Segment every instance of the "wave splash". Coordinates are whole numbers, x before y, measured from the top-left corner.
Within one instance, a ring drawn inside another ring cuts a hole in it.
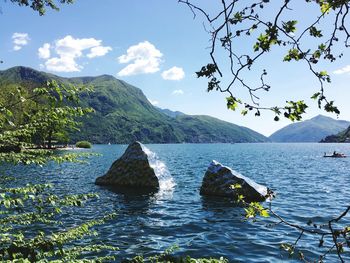
[[[143,145],[142,144],[143,150],[147,155],[149,160],[149,165],[153,168],[156,175],[159,181],[159,185],[160,189],[158,195],[160,197],[168,196],[169,194],[172,195],[172,193],[176,184],[167,167],[165,163],[159,159],[159,158],[156,153],[153,152]]]

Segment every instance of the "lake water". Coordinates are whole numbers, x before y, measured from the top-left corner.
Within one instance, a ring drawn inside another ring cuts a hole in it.
[[[193,144],[145,145],[152,151],[166,164],[176,186],[152,195],[133,195],[116,193],[94,184],[95,179],[105,173],[115,159],[119,158],[126,149],[127,145],[95,145],[92,150],[103,155],[90,157],[88,164],[67,163],[60,165],[52,164],[42,167],[35,166],[12,169],[18,178],[15,184],[51,182],[55,185],[55,191],[60,194],[84,193],[93,192],[98,193],[101,198],[87,203],[85,207],[76,209],[62,216],[68,225],[75,225],[83,220],[97,218],[112,211],[117,211],[118,216],[104,225],[97,227],[100,235],[84,241],[104,242],[121,248],[117,253],[118,261],[141,253],[147,255],[162,251],[175,244],[180,245],[177,255],[224,257],[233,262],[272,262],[292,260],[280,248],[281,242],[295,242],[299,233],[283,225],[270,225],[275,221],[271,218],[260,218],[255,222],[245,221],[242,215],[244,211],[226,200],[202,198],[199,194],[202,179],[208,165],[214,159],[248,177],[276,191],[277,195],[272,202],[273,209],[290,222],[305,225],[310,219],[316,223],[326,222],[332,217],[337,216],[350,202],[349,188],[350,182],[350,158],[335,159],[322,157],[323,153],[337,150],[350,156],[350,144],[280,144],[267,143],[263,144]],[[308,260],[317,260],[319,254],[323,251],[318,248],[318,240],[306,235],[300,244]],[[330,255],[327,262],[336,261],[336,255]],[[349,223],[349,217],[344,220]]]

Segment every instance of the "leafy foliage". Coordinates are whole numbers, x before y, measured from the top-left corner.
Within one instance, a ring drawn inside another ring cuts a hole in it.
[[[93,262],[114,261],[114,256],[96,256],[103,250],[114,251],[118,249],[104,244],[78,245],[72,242],[97,233],[91,229],[96,225],[105,223],[105,221],[115,217],[113,213],[100,219],[87,221],[77,226],[55,232],[49,230],[28,232],[31,226],[38,224],[52,225],[56,226],[62,224],[55,218],[66,207],[79,207],[89,199],[98,197],[94,194],[89,194],[58,196],[50,192],[52,185],[48,184],[40,185],[26,185],[21,187],[11,188],[5,187],[6,181],[15,179],[4,175],[0,175],[0,262]],[[85,89],[70,85],[69,89],[53,80],[47,82],[47,86],[23,91],[20,87],[12,86],[16,92],[6,92],[7,87],[0,83],[2,87],[2,95],[0,99],[0,165],[9,162],[16,164],[36,164],[43,165],[50,161],[55,161],[59,163],[65,161],[77,161],[81,155],[69,154],[57,155],[51,151],[51,143],[54,136],[63,131],[67,127],[76,129],[78,125],[74,118],[88,113],[92,110],[75,107],[70,104],[79,102],[79,93]],[[47,7],[58,10],[55,0],[11,0],[11,2],[30,7],[41,15],[45,13]],[[48,138],[48,150],[28,149],[36,143],[35,136],[42,136],[43,142]],[[187,257],[185,262],[204,262],[223,263],[228,261],[221,259],[194,259]],[[150,262],[170,262],[164,258],[172,251],[166,251],[165,253],[149,258]],[[93,259],[85,258],[86,253],[94,253]],[[74,0],[60,0],[60,3],[72,3]],[[136,262],[144,262],[143,257],[138,257]]]
[[[10,188],[4,186],[7,181],[16,179],[1,176],[0,185],[0,261],[23,262],[45,262],[52,260],[74,261],[79,259],[87,252],[99,252],[103,250],[107,250],[114,251],[116,248],[104,245],[92,244],[94,245],[76,245],[73,241],[81,239],[87,236],[98,234],[91,229],[96,225],[101,224],[115,216],[115,214],[111,214],[100,219],[96,220],[87,221],[79,225],[69,228],[64,228],[61,222],[57,220],[57,216],[67,207],[81,207],[87,201],[98,197],[94,194],[86,194],[59,196],[52,193],[53,185],[49,184],[37,185],[28,184],[22,187]],[[26,153],[7,153],[13,162],[17,163],[21,162],[26,164]],[[39,158],[34,155],[31,163],[40,164],[44,164],[49,160],[56,160],[53,155],[52,158],[42,159],[39,153]],[[87,260],[84,262],[109,261],[115,258],[111,256],[102,257],[97,257],[93,260]],[[34,230],[36,224],[46,224],[45,230]],[[0,157],[1,162],[7,161],[6,154],[2,154]],[[62,230],[53,230],[62,225]],[[14,161],[13,155],[19,155]],[[70,157],[64,157],[65,160],[70,160]]]
[[[308,238],[312,238],[318,240],[320,248],[324,248],[325,252],[319,256],[319,262],[323,262],[326,256],[331,253],[336,253],[340,262],[345,262],[342,255],[345,251],[345,248],[350,249],[350,226],[345,223],[341,224],[340,221],[346,217],[350,210],[350,206],[347,207],[339,216],[332,218],[326,223],[319,224],[309,221],[306,226],[295,224],[286,220],[273,210],[272,205],[272,199],[276,196],[272,191],[268,189],[266,197],[270,201],[269,204],[266,208],[261,204],[257,202],[248,203],[242,195],[238,196],[237,203],[242,205],[245,212],[245,216],[247,220],[256,220],[257,217],[272,217],[278,221],[272,224],[283,224],[299,232],[299,235],[294,243],[281,243],[280,248],[287,252],[291,258],[297,255],[297,258],[305,262],[311,262],[314,260],[308,260],[300,249],[298,251],[298,243],[303,237]],[[239,188],[242,186],[238,184],[229,186],[232,188]]]
[[[67,207],[80,207],[90,199],[97,198],[96,194],[87,194],[59,196],[52,192],[52,185],[48,184],[40,185],[27,185],[10,188],[5,186],[8,177],[0,175],[0,261],[27,262],[68,261],[78,261],[88,252],[99,252],[103,250],[115,250],[117,249],[103,244],[83,245],[78,245],[73,242],[89,235],[97,235],[92,229],[95,225],[101,224],[116,215],[112,214],[97,220],[85,221],[80,226],[56,228],[64,223],[57,220],[59,214]],[[74,153],[68,154],[60,154],[51,150],[51,141],[57,132],[62,132],[67,128],[76,128],[78,123],[74,118],[89,113],[89,109],[82,108],[74,105],[79,103],[79,93],[87,89],[78,87],[59,85],[56,81],[50,81],[46,86],[29,90],[22,89],[16,85],[9,88],[14,92],[2,93],[0,101],[0,165],[12,169],[5,163],[20,164],[33,164],[44,165],[51,160],[59,163],[67,161],[82,161],[83,155]],[[39,135],[48,140],[48,149],[35,149],[36,142],[42,142],[37,139]],[[114,260],[112,256],[101,256],[91,260],[86,259],[85,262],[107,261]],[[45,230],[34,230],[37,224],[46,224]]]
[[[82,207],[84,203],[98,197],[94,194],[65,195],[61,196],[54,193],[52,184],[35,185],[27,185],[12,187],[5,187],[8,180],[16,180],[1,174],[0,184],[0,261],[23,262],[109,262],[115,260],[113,253],[117,248],[103,244],[87,244],[83,242],[76,242],[87,237],[97,235],[94,226],[103,224],[117,215],[111,214],[95,220],[84,221],[80,224],[70,226],[59,220],[59,216],[65,209]],[[83,108],[79,106],[81,92],[91,91],[82,87],[52,80],[43,87],[22,89],[15,85],[4,85],[3,90],[9,91],[0,95],[0,118],[1,122],[0,129],[0,164],[8,169],[12,167],[3,163],[31,165],[29,164],[43,165],[53,161],[57,163],[69,161],[84,162],[83,158],[88,157],[90,153],[61,153],[50,149],[41,149],[36,147],[38,142],[42,143],[49,140],[47,134],[54,138],[56,133],[62,133],[67,128],[76,128],[80,124],[74,119],[92,111],[88,107]],[[166,252],[149,258],[135,257],[136,262],[167,262],[171,252]],[[202,259],[198,261],[189,257],[183,262],[226,262],[221,261]],[[92,146],[88,141],[77,143],[77,147]],[[34,86],[26,83],[28,88]]]
[[[310,72],[318,81],[320,90],[310,97],[317,100],[318,106],[328,112],[339,114],[340,112],[334,102],[327,100],[324,87],[332,81],[329,75],[325,70],[318,70],[317,66],[320,61],[333,62],[337,59],[342,57],[342,54],[334,54],[341,42],[345,48],[350,46],[350,33],[348,29],[348,15],[350,7],[350,0],[339,1],[329,0],[279,1],[279,9],[271,5],[278,1],[262,0],[228,0],[218,1],[219,7],[216,12],[204,9],[199,1],[191,0],[178,0],[188,6],[194,15],[201,14],[205,20],[205,26],[208,30],[211,38],[210,57],[210,62],[202,67],[200,71],[196,72],[197,77],[208,78],[208,91],[216,90],[228,94],[227,107],[233,111],[240,106],[244,108],[240,111],[244,115],[253,110],[256,116],[260,116],[260,110],[269,110],[275,113],[275,121],[279,120],[281,115],[293,121],[301,120],[307,106],[303,100],[295,101],[287,101],[286,106],[272,106],[264,107],[259,104],[260,92],[270,90],[271,86],[266,83],[267,69],[263,70],[258,81],[260,84],[256,85],[249,82],[245,76],[246,72],[251,70],[253,65],[278,48],[284,51],[283,61],[303,63]],[[316,7],[319,11],[318,17],[310,18],[312,22],[299,21],[292,18],[301,17],[292,7],[295,2],[304,3],[305,7],[311,9]],[[241,95],[236,91],[239,86],[247,90],[251,101],[244,101],[240,99]],[[246,45],[251,42],[255,42],[250,50],[242,52],[236,48],[240,43]],[[227,78],[224,74],[222,68],[228,68],[231,79],[228,84],[223,84]],[[333,25],[329,33],[322,27],[322,23]],[[221,58],[224,51],[228,56],[225,62]],[[317,44],[315,48],[311,43],[316,41]],[[266,16],[265,8],[268,12]]]
[[[41,16],[45,14],[46,10],[46,8],[50,8],[57,11],[59,10],[57,3],[65,4],[69,4],[73,3],[74,0],[9,0],[13,3],[15,3],[19,5],[20,6],[25,6],[29,7],[40,14]]]
[[[1,93],[0,98],[0,127],[0,131],[4,131],[0,135],[0,148],[4,151],[11,151],[11,149],[33,148],[34,146],[42,148],[52,148],[54,140],[64,142],[68,142],[68,132],[74,130],[78,130],[79,122],[75,119],[91,112],[93,109],[77,106],[79,99],[79,93],[92,91],[87,87],[58,84],[55,80],[47,82],[45,86],[38,88],[30,89],[15,85],[10,86],[8,93]]]
[[[56,81],[52,81],[48,83],[46,88],[36,88],[33,92],[41,97],[45,102],[44,106],[39,102],[40,107],[32,116],[34,123],[37,124],[37,132],[35,135],[41,144],[44,144],[47,148],[51,148],[53,139],[57,138],[60,141],[68,142],[68,130],[77,130],[79,123],[75,119],[93,111],[92,109],[73,106],[72,104],[79,102],[79,95],[83,91],[87,91],[87,89],[82,87],[78,88],[72,85],[68,86],[60,85]]]
[[[76,147],[81,148],[91,148],[92,146],[90,142],[86,141],[79,141],[76,143]]]
[[[153,256],[145,257],[141,255],[135,257],[131,260],[125,262],[130,263],[147,263],[149,262],[154,263],[228,263],[228,260],[222,257],[218,259],[212,258],[193,258],[189,256],[185,257],[174,257],[173,254],[178,248],[176,245],[169,248],[162,253]]]
[[[54,259],[58,257],[62,259],[77,259],[85,251],[93,251],[97,252],[105,249],[112,250],[116,248],[102,245],[92,245],[84,246],[70,245],[70,242],[87,236],[97,234],[90,229],[97,224],[101,224],[115,215],[110,215],[101,219],[84,222],[83,224],[73,227],[67,230],[53,232],[45,230],[46,232],[39,230],[34,234],[34,230],[28,231],[28,227],[33,226],[39,223],[46,224],[48,230],[50,225],[53,226],[63,224],[55,219],[58,214],[60,214],[65,207],[81,207],[85,201],[97,197],[93,194],[77,195],[69,195],[62,197],[55,195],[50,192],[52,185],[26,185],[26,186],[15,188],[8,188],[0,187],[0,207],[3,212],[0,216],[0,260],[14,260],[27,259],[32,262],[36,261]],[[104,259],[112,259],[110,257]]]

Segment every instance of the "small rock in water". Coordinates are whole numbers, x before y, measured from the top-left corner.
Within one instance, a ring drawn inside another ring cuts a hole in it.
[[[257,184],[252,180],[215,161],[213,160],[209,166],[204,176],[200,192],[201,195],[212,196],[217,196],[234,198],[238,198],[239,195],[243,195],[246,202],[258,202],[265,201],[269,194],[269,189],[262,185]],[[237,187],[231,187],[235,185],[240,185]]]
[[[147,152],[151,152],[139,142],[136,141],[128,146],[124,154],[119,159],[114,162],[106,174],[96,179],[95,184],[100,185],[109,186],[139,188],[143,190],[147,189],[151,191],[159,189],[159,182],[154,170],[150,165],[149,158]]]

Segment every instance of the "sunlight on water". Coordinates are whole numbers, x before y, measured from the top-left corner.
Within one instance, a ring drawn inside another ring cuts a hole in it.
[[[54,163],[43,167],[31,166],[15,166],[11,174],[16,176],[16,181],[9,181],[9,187],[21,185],[50,183],[54,185],[53,193],[59,195],[74,194],[97,193],[101,198],[85,203],[84,208],[66,211],[60,220],[69,225],[79,224],[82,220],[99,218],[104,214],[117,210],[118,216],[106,224],[95,227],[100,236],[92,237],[96,242],[107,243],[119,248],[116,262],[121,262],[126,258],[131,258],[139,254],[150,256],[163,251],[176,243],[181,247],[175,255],[189,255],[193,257],[214,256],[218,257],[223,256],[231,262],[273,263],[278,262],[299,262],[298,260],[289,258],[288,253],[280,249],[280,243],[294,243],[301,233],[292,230],[281,224],[272,217],[262,218],[254,222],[245,220],[244,210],[221,198],[203,198],[199,193],[203,177],[211,160],[217,159],[224,164],[258,183],[265,185],[275,191],[276,197],[268,204],[263,202],[264,206],[270,206],[287,221],[300,225],[305,226],[309,220],[321,224],[327,223],[329,219],[339,215],[350,202],[349,188],[350,182],[350,158],[336,159],[322,157],[324,152],[332,152],[334,148],[350,156],[350,144],[276,144],[272,143],[252,144],[159,144],[147,145],[150,150],[143,148],[149,157],[149,161],[159,179],[161,189],[156,193],[139,194],[114,192],[102,187],[98,187],[93,183],[98,175],[104,174],[115,160],[116,155],[121,156],[128,145],[95,145],[93,150],[103,156],[91,156],[88,164],[69,163],[58,165]],[[318,248],[319,240],[305,233],[298,243],[308,262],[315,262],[326,248]],[[337,255],[329,253],[325,262],[337,262]],[[350,218],[346,216],[339,224],[350,225]],[[350,262],[349,252],[344,253],[345,262]],[[91,239],[81,240],[83,245],[88,245]],[[42,230],[50,231],[50,225]]]
[[[162,198],[167,199],[171,198],[176,184],[167,167],[164,162],[160,160],[158,156],[153,152],[143,145],[142,146],[143,150],[148,156],[149,161],[150,165],[154,170],[157,177],[158,177],[160,189],[158,193],[157,194],[157,198]]]

